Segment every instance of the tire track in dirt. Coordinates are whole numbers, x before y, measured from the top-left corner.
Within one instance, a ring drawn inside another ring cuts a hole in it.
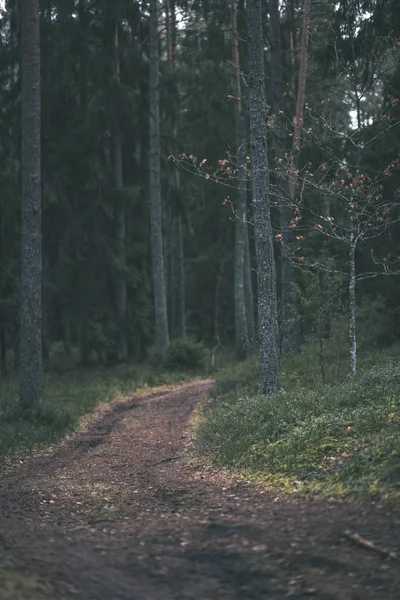
[[[400,565],[352,545],[342,537],[343,530],[352,529],[391,548],[399,550],[399,513],[368,503],[349,504],[276,500],[263,490],[187,458],[190,442],[189,421],[196,405],[206,397],[213,382],[207,380],[186,385],[163,392],[136,395],[119,403],[81,433],[52,450],[29,459],[17,467],[3,470],[0,485],[1,514],[0,529],[0,558],[5,572],[38,582],[18,591],[0,590],[0,600],[28,600],[79,598],[85,600],[220,600],[279,600],[289,597],[297,599],[314,597],[323,600],[399,600]]]

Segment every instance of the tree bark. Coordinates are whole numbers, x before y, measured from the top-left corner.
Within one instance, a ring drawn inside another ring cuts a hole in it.
[[[20,403],[27,407],[39,405],[42,401],[43,389],[42,343],[42,267],[41,196],[41,144],[40,53],[39,20],[39,0],[25,0],[21,5],[21,44],[22,54],[21,61],[22,83],[22,151],[21,160],[22,182],[21,211],[21,271],[20,294]]]
[[[280,348],[283,356],[294,353],[298,348],[299,333],[298,328],[298,314],[294,292],[295,274],[293,266],[286,254],[286,249],[292,238],[290,223],[292,217],[291,198],[288,181],[286,177],[277,174],[275,178],[277,199],[279,206],[279,215],[280,229],[282,236],[282,242],[279,266],[280,266]],[[276,132],[272,140],[273,157],[283,158],[286,150],[285,138],[286,138],[285,130],[280,113],[283,96],[283,83],[282,54],[279,9],[279,0],[269,0],[270,24],[271,74],[271,87],[272,109],[277,125]]]
[[[185,284],[184,261],[183,231],[182,219],[179,215],[177,219],[178,255],[177,270],[177,317],[178,315],[177,324],[177,331],[178,337],[183,338],[186,336],[186,318],[185,295]]]
[[[236,210],[235,229],[234,287],[236,355],[239,360],[243,360],[247,355],[249,347],[248,330],[246,310],[245,283],[245,252],[247,221],[246,200],[247,193],[246,178],[246,163],[244,125],[242,110],[239,54],[237,28],[237,7],[236,0],[232,0],[232,45],[233,73],[235,104],[236,158],[238,166],[238,190]]]
[[[289,185],[290,198],[294,202],[295,192],[295,188],[297,179],[295,162],[296,163],[295,155],[300,148],[304,119],[304,112],[305,94],[307,73],[308,55],[309,24],[310,14],[310,0],[305,0],[304,8],[302,42],[300,60],[300,67],[298,87],[296,107],[296,114],[294,122],[295,127],[293,139],[293,146],[290,158]]]
[[[247,0],[249,50],[249,75],[248,82],[250,125],[250,139],[252,166],[252,201],[257,264],[259,335],[260,352],[261,394],[267,394],[279,391],[281,387],[281,380],[276,288],[276,279],[269,197],[268,156],[264,86],[264,69],[262,17],[261,10],[261,0]]]
[[[117,354],[118,360],[126,360],[128,355],[127,340],[127,324],[126,320],[127,312],[126,255],[126,221],[124,195],[123,162],[122,155],[122,143],[121,126],[118,105],[115,94],[113,98],[112,117],[112,144],[113,164],[114,186],[115,191],[114,206],[114,230],[116,249],[116,254],[118,263],[117,268],[117,276],[114,283],[114,291],[118,330],[118,339]],[[114,26],[114,42],[113,46],[114,54],[114,72],[117,89],[120,85],[119,43],[118,32],[118,19],[117,17]]]
[[[172,244],[170,289],[172,310],[175,313],[170,315],[172,325],[170,333],[173,338],[182,338],[186,336],[185,280],[184,273],[184,254],[183,231],[181,209],[176,203],[172,210],[175,213],[172,218],[172,233],[173,237]],[[166,22],[166,31],[167,57],[172,69],[175,70],[176,44],[176,25],[175,4],[174,0],[166,0],[165,4]],[[179,172],[177,167],[174,174],[175,184],[174,191],[179,198],[181,188]],[[174,122],[173,133],[173,154],[177,155],[177,131]]]
[[[184,338],[186,334],[185,303],[185,288],[184,265],[182,219],[178,214],[168,219],[170,223],[168,252],[164,252],[169,257],[168,263],[169,267],[168,274],[168,296],[169,302],[168,306],[169,314],[169,330],[171,339]]]
[[[248,334],[249,348],[255,343],[255,330],[254,307],[253,285],[251,265],[251,255],[248,223],[246,224],[245,235],[246,235],[245,244],[244,282],[245,288],[246,316]]]
[[[156,348],[161,353],[169,341],[166,291],[164,266],[162,220],[160,146],[159,83],[159,57],[158,34],[158,0],[150,0],[150,25],[149,38],[150,70],[149,111],[150,115],[149,130],[149,166],[150,178],[149,185],[151,220],[151,245],[155,312]]]
[[[3,296],[4,290],[4,279],[5,257],[3,243],[3,201],[0,197],[0,377],[6,374],[7,370],[7,353],[6,332],[4,308],[4,300]]]
[[[87,100],[88,65],[87,40],[87,34],[88,22],[86,0],[79,0],[77,8],[79,24],[79,92],[80,102],[82,109],[86,110]]]
[[[353,221],[351,223],[349,250],[349,331],[350,353],[350,375],[353,376],[356,374],[357,358],[356,327],[356,271],[355,256],[356,244],[353,226]]]

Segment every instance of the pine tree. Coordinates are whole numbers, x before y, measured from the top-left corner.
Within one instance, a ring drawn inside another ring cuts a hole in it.
[[[238,170],[238,186],[237,203],[235,211],[235,243],[234,276],[235,320],[236,352],[237,357],[240,361],[246,357],[249,347],[249,339],[247,319],[245,288],[245,261],[246,243],[248,239],[246,235],[247,225],[247,212],[246,208],[247,194],[246,142],[245,135],[245,124],[242,106],[241,77],[237,25],[237,0],[232,0],[231,12],[232,16],[232,51],[233,73],[233,89],[235,101],[235,119],[236,159]]]
[[[294,291],[295,279],[294,268],[286,254],[285,249],[291,238],[290,222],[292,218],[292,212],[289,201],[290,197],[289,184],[286,177],[281,177],[277,174],[275,180],[276,200],[279,206],[279,219],[283,245],[281,249],[280,264],[280,330],[281,352],[283,356],[294,353],[298,348],[298,315]],[[283,57],[283,50],[281,42],[281,25],[279,13],[279,0],[269,0],[270,26],[270,45],[271,97],[272,111],[276,125],[276,130],[271,145],[274,159],[282,158],[286,151],[286,124],[282,115],[284,106]]]
[[[122,132],[118,101],[118,94],[120,86],[119,36],[119,5],[114,6],[113,41],[113,65],[115,88],[112,100],[112,123],[111,127],[113,168],[115,190],[114,213],[114,231],[116,247],[116,253],[118,264],[118,271],[114,286],[115,305],[117,316],[118,339],[117,344],[117,355],[119,360],[124,360],[128,357],[127,336],[127,312],[126,255],[126,222],[123,165],[122,146]]]
[[[248,81],[250,124],[250,137],[252,172],[252,201],[257,264],[260,361],[261,383],[261,392],[266,395],[281,390],[281,381],[279,341],[275,267],[269,196],[268,157],[264,87],[263,38],[261,0],[247,0],[249,49],[249,74]]]
[[[149,129],[149,159],[150,181],[149,186],[151,221],[151,241],[155,314],[156,340],[157,351],[161,352],[169,342],[166,290],[164,264],[163,234],[162,227],[161,178],[160,151],[160,126],[159,71],[158,6],[157,0],[151,0],[150,7],[149,54],[150,58],[149,103],[150,122]]]
[[[166,253],[166,261],[168,258],[169,270],[168,286],[170,331],[171,338],[184,338],[186,334],[186,304],[185,281],[184,248],[184,230],[181,201],[181,178],[179,169],[175,167],[173,175],[173,182],[171,186],[171,196],[167,222],[167,245],[169,253]],[[165,5],[166,37],[166,47],[168,74],[174,83],[171,87],[174,98],[170,100],[171,110],[171,128],[170,135],[173,154],[177,155],[177,127],[182,114],[179,108],[179,95],[176,47],[177,42],[176,21],[176,8],[174,0],[166,0]]]
[[[21,54],[22,98],[22,150],[21,161],[22,183],[21,210],[21,268],[20,301],[20,401],[25,406],[30,407],[39,405],[42,401],[43,378],[42,363],[42,261],[41,246],[42,242],[41,223],[41,147],[40,132],[41,128],[40,99],[40,52],[39,29],[39,0],[27,0],[21,4]]]

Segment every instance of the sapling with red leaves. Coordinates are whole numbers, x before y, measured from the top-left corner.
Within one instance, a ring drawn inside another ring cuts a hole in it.
[[[318,268],[331,273],[339,273],[348,278],[349,312],[350,374],[355,376],[357,361],[356,321],[356,282],[362,280],[374,277],[400,274],[400,257],[388,255],[381,258],[376,257],[371,249],[372,270],[359,272],[357,268],[357,250],[360,245],[383,236],[400,218],[400,189],[392,197],[385,193],[385,180],[391,177],[393,171],[400,169],[400,157],[396,157],[377,177],[373,178],[366,174],[354,172],[342,161],[323,161],[313,173],[311,169],[312,165],[308,165],[302,173],[298,172],[298,180],[301,184],[301,191],[295,206],[290,226],[295,232],[295,242],[291,249],[291,260],[300,267]],[[324,262],[319,256],[308,255],[304,248],[306,239],[310,232],[316,232],[346,248],[347,258],[347,268],[343,270]],[[330,214],[323,214],[305,200],[305,195],[316,195],[330,196]],[[278,233],[275,237],[278,242],[282,243],[282,234]],[[282,169],[282,164],[278,161],[277,169]]]

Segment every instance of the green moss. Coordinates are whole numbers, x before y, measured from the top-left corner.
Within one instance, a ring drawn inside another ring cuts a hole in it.
[[[223,377],[222,395],[217,395],[207,407],[196,431],[197,449],[208,454],[218,465],[228,465],[246,477],[252,477],[286,493],[310,494],[322,496],[369,495],[396,500],[400,497],[400,352],[395,349],[374,359],[376,364],[372,367],[373,357],[366,357],[359,376],[331,385],[318,385],[314,390],[301,387],[298,382],[288,392],[266,397],[258,395],[247,382],[255,368],[247,362],[248,380],[243,365],[239,370],[236,388],[232,380],[232,368],[229,373],[230,391],[226,387],[227,376]]]

